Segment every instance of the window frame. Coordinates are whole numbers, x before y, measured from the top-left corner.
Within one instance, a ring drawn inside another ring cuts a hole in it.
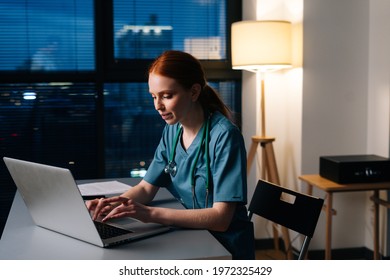
[[[96,100],[97,130],[98,178],[104,178],[105,170],[105,166],[104,123],[104,99],[103,92],[105,83],[120,82],[147,82],[147,70],[152,60],[132,60],[125,62],[115,63],[114,59],[113,44],[113,0],[94,0],[94,13],[95,23],[94,27],[95,37],[95,71],[69,71],[35,72],[27,70],[4,71],[0,71],[0,83],[30,83],[53,82],[95,82],[98,95]],[[226,59],[222,60],[201,60],[208,81],[225,80],[230,80],[241,81],[241,71],[233,70],[231,66],[231,23],[241,20],[242,10],[242,0],[227,0],[226,5],[227,12],[226,31]]]
[[[26,70],[0,71],[0,83],[27,83],[62,81],[86,82],[95,81],[96,83],[128,81],[146,81],[146,71],[152,60],[127,60],[115,61],[113,50],[113,0],[94,0],[94,6],[95,26],[94,30],[95,34],[95,71],[67,71],[37,72]],[[227,0],[226,4],[227,10],[226,36],[227,40],[226,51],[226,59],[222,60],[201,60],[208,79],[241,79],[241,72],[232,69],[231,64],[231,47],[230,43],[231,37],[231,23],[241,20],[242,8],[242,0]]]
[[[102,2],[102,11],[104,15],[103,19],[107,20],[102,24],[105,31],[101,33],[101,42],[103,42],[103,49],[100,56],[104,58],[100,65],[104,70],[106,79],[111,82],[129,81],[129,73],[132,81],[145,81],[147,68],[153,60],[143,59],[123,59],[116,61],[114,57],[113,24],[113,0],[108,0]],[[200,60],[205,70],[208,79],[241,79],[241,75],[240,71],[233,70],[231,66],[231,46],[230,42],[231,38],[231,23],[241,20],[242,8],[242,1],[227,0],[226,5],[227,12],[226,41],[226,59],[222,60]],[[99,32],[97,32],[95,36],[99,36]]]

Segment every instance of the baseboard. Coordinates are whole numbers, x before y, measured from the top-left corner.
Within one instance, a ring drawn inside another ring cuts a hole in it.
[[[332,249],[332,260],[373,260],[373,251],[365,247],[359,247],[357,248],[352,248]],[[265,250],[274,249],[274,240],[271,238],[267,239],[255,239],[255,246],[256,250]],[[315,260],[323,260],[325,257],[325,250],[310,250],[309,248],[308,255],[308,259]],[[280,250],[285,251],[283,240],[279,237],[279,246]],[[381,256],[381,260],[390,260],[390,256]],[[294,248],[293,251],[294,255],[298,255],[298,250]]]
[[[373,252],[370,250],[364,247],[359,247],[361,248],[348,248],[336,249],[332,249],[331,256],[332,254],[332,260],[366,260],[373,259]],[[325,251],[323,250],[309,250],[308,254],[308,258],[310,259],[317,260],[323,260],[325,257]]]
[[[373,260],[373,255],[374,257],[373,251],[365,247],[360,247],[356,248],[350,248],[332,249],[332,259],[335,260]],[[309,250],[308,255],[309,259],[318,260],[324,259],[325,255],[325,251],[323,250]],[[380,256],[381,261],[382,260],[390,260],[390,256]]]

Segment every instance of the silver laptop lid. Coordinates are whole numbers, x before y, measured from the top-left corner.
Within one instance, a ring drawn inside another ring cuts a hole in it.
[[[127,218],[118,219],[108,222],[108,224],[122,230],[121,234],[114,237],[101,238],[98,232],[86,206],[79,189],[71,173],[68,169],[15,159],[5,157],[4,160],[19,191],[34,221],[37,225],[93,244],[102,247],[106,247],[119,244],[169,231],[170,227],[154,223],[144,223],[138,220]]]
[[[71,173],[68,169],[61,168],[5,157],[4,160],[7,167],[35,223],[39,226],[73,237],[103,247],[103,243],[97,231],[83,200],[79,190]]]

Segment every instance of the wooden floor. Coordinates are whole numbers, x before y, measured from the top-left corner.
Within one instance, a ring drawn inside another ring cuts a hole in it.
[[[286,258],[286,254],[283,252],[277,250],[271,249],[267,249],[269,250],[256,250],[256,259],[259,260],[285,260]]]

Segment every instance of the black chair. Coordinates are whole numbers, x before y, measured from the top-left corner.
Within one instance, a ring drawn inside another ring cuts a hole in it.
[[[300,260],[305,258],[310,242],[315,230],[324,201],[323,199],[308,195],[285,188],[263,180],[259,180],[249,206],[248,210],[249,218],[251,219],[254,213],[277,224],[301,234],[304,236],[304,240],[300,250],[298,259]]]

